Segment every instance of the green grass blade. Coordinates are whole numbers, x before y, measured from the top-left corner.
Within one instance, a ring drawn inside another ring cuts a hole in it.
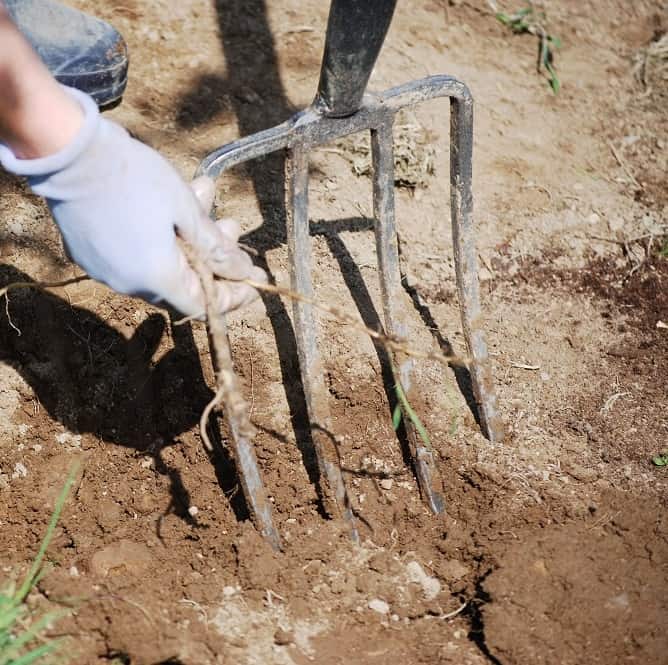
[[[395,393],[402,411],[411,422],[425,445],[431,452],[432,445],[428,434],[418,415],[412,408],[406,396],[405,392],[393,365],[392,371],[395,382]]]
[[[555,94],[559,93],[561,86],[560,81],[552,65],[549,62],[544,65],[550,76],[549,82],[552,89]]]
[[[401,404],[397,403],[393,412],[392,421],[394,430],[397,431],[401,422],[402,415]]]
[[[24,609],[20,606],[3,609],[2,613],[0,613],[0,631],[9,631],[20,616],[24,613]]]
[[[7,665],[31,665],[41,658],[53,652],[58,645],[57,640],[43,645],[42,645],[12,661],[9,661]]]
[[[530,33],[538,36],[539,42],[538,48],[537,71],[541,72],[543,66],[548,73],[548,81],[551,88],[556,95],[562,87],[553,65],[554,49],[561,49],[562,43],[558,37],[548,34],[544,26],[546,15],[542,12],[535,12],[532,6],[528,6],[512,14],[508,14],[504,12],[496,12],[495,17],[499,22],[508,27],[516,34]]]
[[[78,464],[71,468],[64,485],[56,500],[53,512],[38,552],[20,588],[15,592],[13,584],[0,595],[0,665],[31,665],[57,649],[60,640],[52,640],[21,654],[54,621],[67,613],[61,612],[48,612],[25,628],[22,617],[27,614],[29,619],[33,618],[24,603],[26,597],[44,574],[42,564],[64,506],[66,500],[79,468]]]
[[[11,643],[12,639],[12,634],[8,630],[0,631],[0,659],[2,656],[3,650],[7,645]]]
[[[41,632],[57,619],[65,614],[62,612],[51,612],[46,614],[36,621],[12,640],[8,647],[1,652],[0,657],[0,665],[8,664],[13,665],[17,662],[15,658],[25,646],[35,639]],[[55,649],[55,640],[44,646],[49,646],[54,645],[51,649]],[[34,653],[34,650],[28,653]]]
[[[56,501],[53,513],[37,555],[33,562],[32,566],[21,587],[15,595],[15,599],[19,601],[23,601],[35,584],[40,578],[40,572],[43,559],[53,536],[56,526],[62,512],[66,500],[74,481],[80,465],[74,465],[68,475],[65,483]]]

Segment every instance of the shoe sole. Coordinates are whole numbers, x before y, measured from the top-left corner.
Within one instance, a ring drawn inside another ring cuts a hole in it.
[[[56,74],[55,78],[62,84],[70,87],[75,88],[88,94],[93,98],[99,107],[106,107],[120,101],[127,85],[127,76],[128,66],[126,62],[109,83],[109,70],[105,71],[103,76],[95,73],[91,75],[82,76],[80,75],[60,75]],[[100,78],[105,78],[105,84],[97,88],[96,84]]]

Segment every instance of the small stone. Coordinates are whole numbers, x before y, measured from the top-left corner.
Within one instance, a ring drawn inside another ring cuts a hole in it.
[[[133,498],[133,507],[139,514],[149,514],[155,509],[155,496],[150,492],[143,492]]]
[[[380,550],[371,556],[368,561],[368,565],[370,570],[383,574],[388,574],[392,575],[398,573],[399,569],[391,553],[384,550]]]
[[[22,235],[24,232],[24,227],[19,221],[13,221],[6,225],[8,229],[13,235]]]
[[[72,565],[69,569],[69,575],[74,578],[79,577],[80,574],[78,569],[76,566]]]
[[[142,572],[154,564],[154,559],[152,553],[145,545],[126,540],[121,540],[98,551],[91,557],[90,564],[91,573],[101,576],[106,576],[113,572],[122,574]]]
[[[114,532],[118,527],[118,523],[122,516],[122,511],[119,505],[109,497],[104,497],[99,500],[95,509],[98,524],[107,532]]]
[[[594,469],[589,468],[576,464],[570,464],[566,470],[569,475],[582,482],[592,482],[598,478],[598,472]]]
[[[188,509],[188,512],[191,517],[195,517],[199,512],[199,508],[195,505],[191,505]]]
[[[376,598],[368,601],[368,607],[373,611],[385,615],[389,613],[390,609],[389,605],[384,601],[380,599]]]
[[[80,450],[82,443],[82,435],[75,435],[68,432],[64,432],[59,434],[55,435],[56,442],[64,446],[75,449]]]
[[[14,467],[14,470],[12,474],[12,479],[23,478],[28,475],[28,471],[25,465],[20,462],[17,462]]]
[[[342,594],[346,590],[347,586],[345,578],[341,574],[340,576],[333,578],[330,583],[330,589],[333,594]]]
[[[278,628],[275,632],[273,638],[276,645],[284,646],[290,644],[294,642],[294,636],[293,632],[282,628]]]
[[[591,213],[587,218],[587,222],[591,224],[595,224],[599,222],[600,220],[600,216],[596,213]]]
[[[604,606],[608,609],[624,611],[628,609],[630,605],[630,600],[628,594],[624,592],[620,594],[611,598],[606,602]]]
[[[356,581],[356,591],[359,593],[366,593],[371,590],[371,582],[369,574],[362,574],[357,576]]]
[[[531,565],[531,570],[537,574],[544,577],[549,575],[544,559],[538,559]]]
[[[224,586],[222,590],[223,596],[227,598],[234,596],[237,592],[237,588],[233,586]]]
[[[409,581],[419,585],[421,587],[426,600],[432,600],[441,592],[441,584],[437,578],[427,575],[421,565],[416,561],[410,561],[406,566],[406,572]]]
[[[380,487],[384,490],[391,490],[393,485],[393,479],[389,478],[385,478],[380,481]]]
[[[469,568],[467,567],[459,561],[454,559],[444,563],[439,569],[439,573],[448,581],[455,581],[460,579],[469,573]]]

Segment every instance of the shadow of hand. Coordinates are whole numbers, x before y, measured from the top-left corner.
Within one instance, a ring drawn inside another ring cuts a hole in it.
[[[173,347],[153,362],[165,334],[166,322],[164,315],[153,313],[137,327],[129,339],[92,312],[70,304],[55,295],[31,289],[11,291],[8,309],[12,323],[2,307],[0,318],[0,361],[12,366],[33,389],[37,398],[50,415],[73,433],[91,433],[103,440],[151,452],[190,428],[196,423],[211,394],[203,379],[190,325],[175,327],[173,337]],[[30,277],[7,265],[0,265],[0,286],[16,281],[32,281]]]

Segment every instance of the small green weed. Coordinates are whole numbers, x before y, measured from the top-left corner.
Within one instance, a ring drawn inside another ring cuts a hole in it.
[[[652,462],[655,466],[660,467],[664,467],[668,466],[668,451],[664,451],[664,452],[655,457],[652,458]]]
[[[412,407],[406,395],[398,375],[396,368],[392,364],[391,369],[394,382],[394,389],[397,400],[392,416],[393,427],[395,431],[400,427],[403,413],[412,424],[426,447],[430,451],[432,451],[432,446],[430,438],[424,425],[418,415]],[[456,414],[454,412],[449,432],[454,435],[458,427]]]
[[[405,413],[407,418],[411,421],[424,444],[426,448],[430,451],[432,450],[432,445],[427,431],[419,417],[410,404],[407,398],[404,390],[393,366],[392,370],[395,383],[395,393],[397,397],[397,403],[394,410],[392,419],[395,431],[398,429],[402,418],[402,412]]]
[[[559,92],[561,84],[554,67],[554,50],[561,48],[561,40],[557,37],[548,33],[544,26],[545,16],[536,12],[533,7],[528,6],[512,14],[501,12],[495,14],[497,20],[510,28],[514,32],[518,34],[528,33],[537,36],[539,40],[537,64],[537,70],[540,74],[543,68],[547,73],[550,86],[555,94]]]
[[[53,621],[62,616],[63,612],[50,612],[38,617],[32,616],[24,601],[30,592],[44,575],[43,561],[65,502],[78,470],[75,466],[70,472],[56,502],[50,521],[38,552],[27,575],[17,591],[12,584],[0,592],[0,665],[31,665],[40,661],[46,656],[55,652],[59,645],[59,640],[43,640],[39,646],[32,646],[40,637],[42,633]]]

